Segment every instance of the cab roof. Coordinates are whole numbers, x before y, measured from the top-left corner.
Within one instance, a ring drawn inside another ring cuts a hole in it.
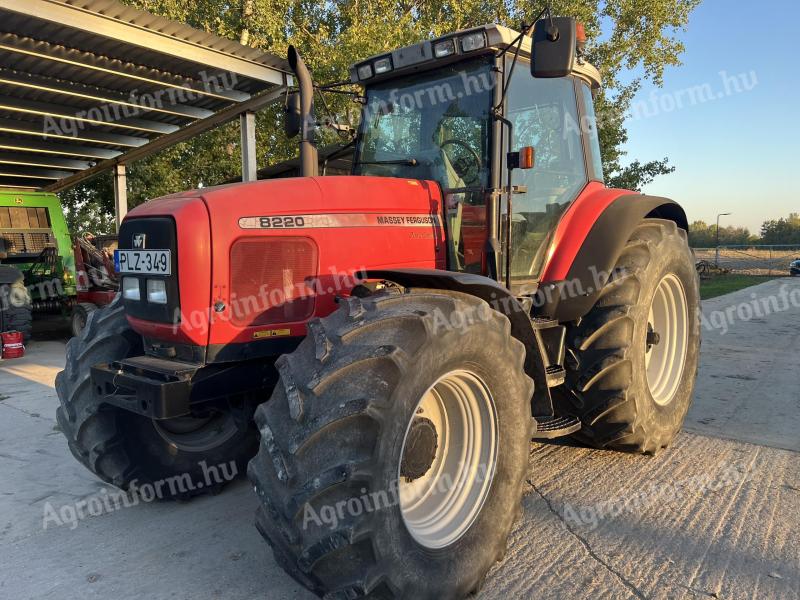
[[[350,66],[349,70],[352,83],[367,85],[380,81],[384,81],[411,72],[428,70],[484,53],[488,50],[501,51],[509,47],[519,35],[518,31],[496,24],[488,24],[480,27],[461,30],[432,40],[427,40],[386,53],[376,55]],[[576,63],[573,73],[585,80],[595,89],[599,89],[602,85],[601,73],[592,65],[579,59]],[[376,62],[387,58],[391,59],[391,70],[362,79],[358,73],[359,68],[368,65],[374,66]],[[479,33],[485,33],[485,46],[468,52],[464,52],[458,40]],[[434,51],[437,46],[450,40],[454,40],[454,53],[444,58],[437,58]],[[532,41],[529,36],[524,36],[519,56],[530,61]]]

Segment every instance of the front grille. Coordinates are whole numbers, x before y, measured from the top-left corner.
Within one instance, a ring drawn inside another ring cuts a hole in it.
[[[171,250],[171,276],[143,275],[139,276],[126,274],[121,277],[135,277],[139,282],[141,300],[123,300],[126,313],[133,317],[153,322],[175,324],[180,323],[180,293],[178,279],[178,255],[176,225],[174,219],[167,217],[127,218],[120,227],[119,236],[119,249],[128,250],[142,249],[153,250]],[[156,304],[147,302],[146,279],[161,279],[166,281],[167,304]],[[144,236],[145,246],[138,249],[133,243],[134,236]]]
[[[312,315],[315,307],[315,297],[311,289],[306,284],[307,279],[317,276],[318,250],[312,239],[297,237],[276,237],[238,240],[231,248],[231,300],[232,324],[239,326],[259,326],[304,321]]]

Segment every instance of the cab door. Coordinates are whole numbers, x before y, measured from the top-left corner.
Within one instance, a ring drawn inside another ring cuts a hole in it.
[[[513,124],[513,149],[531,145],[536,153],[534,169],[516,170],[512,173],[513,186],[526,186],[527,191],[513,196],[511,214],[511,280],[514,287],[537,281],[545,260],[549,239],[564,211],[578,196],[590,180],[583,131],[589,122],[584,119],[584,99],[579,96],[581,83],[573,77],[547,79],[531,77],[530,70],[519,64],[513,74],[506,101],[506,116]],[[508,218],[508,206],[504,204],[502,217],[504,224]],[[505,226],[500,230],[505,236]],[[502,181],[507,181],[504,173]]]

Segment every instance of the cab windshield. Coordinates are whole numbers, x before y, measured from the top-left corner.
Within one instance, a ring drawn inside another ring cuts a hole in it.
[[[442,67],[430,72],[417,74],[377,84],[368,88],[356,157],[355,174],[434,180],[446,190],[489,187],[493,92],[495,77],[492,69],[494,58],[490,56]]]

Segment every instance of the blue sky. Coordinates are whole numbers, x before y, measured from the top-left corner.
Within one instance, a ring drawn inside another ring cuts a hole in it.
[[[800,26],[800,3],[784,0],[769,0],[751,5],[721,0],[704,0],[692,15],[687,30],[678,34],[686,46],[682,66],[666,70],[663,89],[646,84],[637,96],[633,113],[627,124],[629,134],[628,159],[648,160],[668,157],[677,170],[674,174],[662,176],[644,189],[646,193],[673,198],[686,208],[690,221],[699,220],[714,222],[718,213],[733,212],[731,216],[722,218],[721,225],[746,226],[755,234],[763,221],[787,216],[791,212],[800,212],[800,195],[793,181],[800,173],[800,87],[796,49]],[[720,72],[737,79],[726,84]]]

